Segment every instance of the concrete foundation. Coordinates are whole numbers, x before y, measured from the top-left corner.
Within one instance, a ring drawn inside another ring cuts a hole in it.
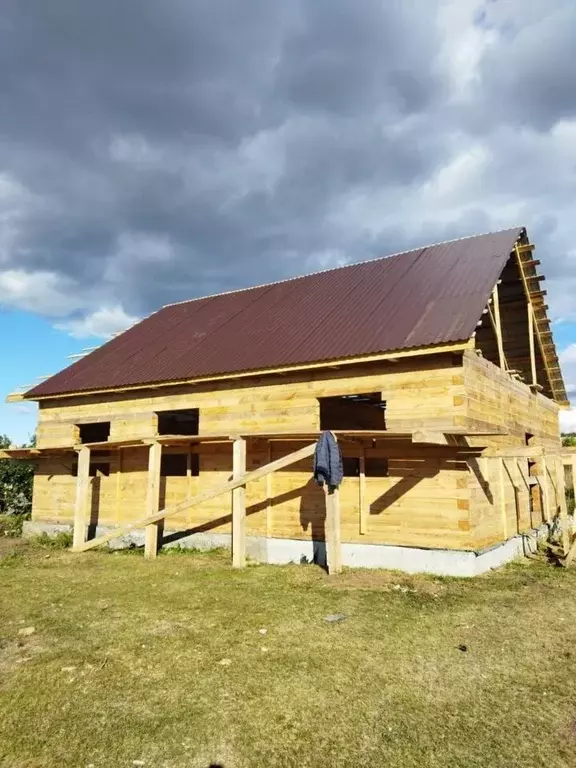
[[[513,537],[507,541],[479,551],[436,549],[430,549],[385,545],[342,543],[342,561],[345,566],[360,568],[376,568],[402,571],[408,573],[425,573],[442,576],[471,577],[481,574],[513,560],[534,552],[539,538],[547,534],[547,526]],[[254,537],[247,536],[246,544],[248,557],[259,562],[275,564],[302,563],[315,563],[323,567],[326,563],[325,541],[321,541]],[[165,531],[162,547],[181,547],[202,550],[231,547],[231,536],[227,534],[198,533],[186,535],[181,532]],[[23,535],[27,538],[45,533],[50,536],[72,531],[72,526],[46,523],[39,521],[25,521]],[[144,545],[144,530],[136,530],[110,542],[108,546],[113,549]],[[98,526],[91,536],[99,536],[110,532],[114,529],[109,526]]]

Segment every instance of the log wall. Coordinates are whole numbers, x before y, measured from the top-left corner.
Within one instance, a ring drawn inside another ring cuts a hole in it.
[[[470,460],[470,522],[472,539],[475,549],[487,546],[539,525],[545,517],[541,508],[538,484],[531,491],[530,478],[542,486],[542,467],[525,459],[508,458],[502,461],[489,457],[497,449],[532,446],[557,447],[561,444],[559,426],[559,409],[556,403],[540,394],[533,394],[528,386],[513,379],[498,367],[470,351],[463,354],[466,414],[464,422],[473,429],[501,428],[506,431],[506,435],[470,439],[470,444],[486,444],[490,447],[482,458]]]
[[[524,446],[527,432],[541,445],[558,445],[558,408],[553,402],[532,392],[471,351],[462,356],[447,354],[346,368],[191,387],[167,387],[120,395],[75,397],[40,403],[38,447],[71,445],[78,437],[78,424],[97,421],[111,421],[111,441],[154,436],[157,429],[156,411],[183,408],[200,408],[199,434],[224,434],[242,432],[314,431],[320,429],[318,397],[379,391],[387,402],[386,423],[389,430],[410,432],[422,428],[507,429],[507,436],[470,439],[470,444]],[[414,445],[407,439],[365,443],[341,442],[345,457],[388,458],[388,477],[366,477],[366,527],[360,532],[360,484],[358,476],[345,477],[341,490],[342,541],[475,550],[530,527],[543,515],[536,502],[530,512],[528,462],[506,462],[502,473],[493,458],[466,459],[452,447]],[[247,486],[247,534],[291,538],[324,538],[324,495],[311,481],[311,461],[307,460]],[[110,452],[110,475],[91,478],[92,522],[107,525],[126,523],[144,516],[149,449],[137,447]],[[50,522],[72,522],[76,482],[70,471],[75,454],[71,453],[64,459],[41,459],[34,486],[33,519]],[[170,505],[231,478],[233,449],[230,443],[202,443],[190,449],[199,453],[199,477],[163,477],[160,491],[161,505]],[[225,494],[168,521],[171,529],[230,533],[231,497]],[[301,446],[301,442],[248,440],[247,467],[252,470]],[[188,448],[164,448],[165,452],[188,452]]]

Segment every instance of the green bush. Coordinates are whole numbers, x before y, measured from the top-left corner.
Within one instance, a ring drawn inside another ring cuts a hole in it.
[[[18,460],[0,459],[0,515],[15,515],[19,516],[29,514],[31,510],[34,467],[31,462]],[[0,435],[0,449],[9,447],[11,443],[10,439],[5,435]],[[30,444],[35,445],[35,439],[33,438]]]
[[[17,514],[12,514],[6,515],[0,514],[0,537],[4,537],[17,538],[21,536],[23,523],[24,519],[26,519],[27,515]]]

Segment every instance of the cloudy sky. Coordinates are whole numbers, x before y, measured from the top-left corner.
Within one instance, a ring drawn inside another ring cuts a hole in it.
[[[525,225],[542,261],[567,384],[576,398],[576,238],[572,233],[576,210],[576,3],[572,0],[180,0],[50,0],[3,0],[0,18],[0,336],[4,341],[0,394],[64,367],[67,355],[96,343],[165,303],[267,281],[496,228]],[[32,405],[0,406],[0,429],[23,441],[33,425]]]

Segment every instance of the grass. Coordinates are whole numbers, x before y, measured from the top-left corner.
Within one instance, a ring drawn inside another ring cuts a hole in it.
[[[0,558],[0,766],[29,768],[145,766],[149,768],[251,768],[255,766],[454,767],[574,766],[576,761],[576,570],[558,570],[541,561],[519,564],[471,581],[412,577],[386,572],[349,571],[331,580],[313,566],[252,566],[241,572],[232,571],[224,554],[166,554],[149,564],[137,553],[90,553],[80,556],[41,545],[19,547]],[[336,613],[347,615],[342,623],[326,623],[325,616]]]

